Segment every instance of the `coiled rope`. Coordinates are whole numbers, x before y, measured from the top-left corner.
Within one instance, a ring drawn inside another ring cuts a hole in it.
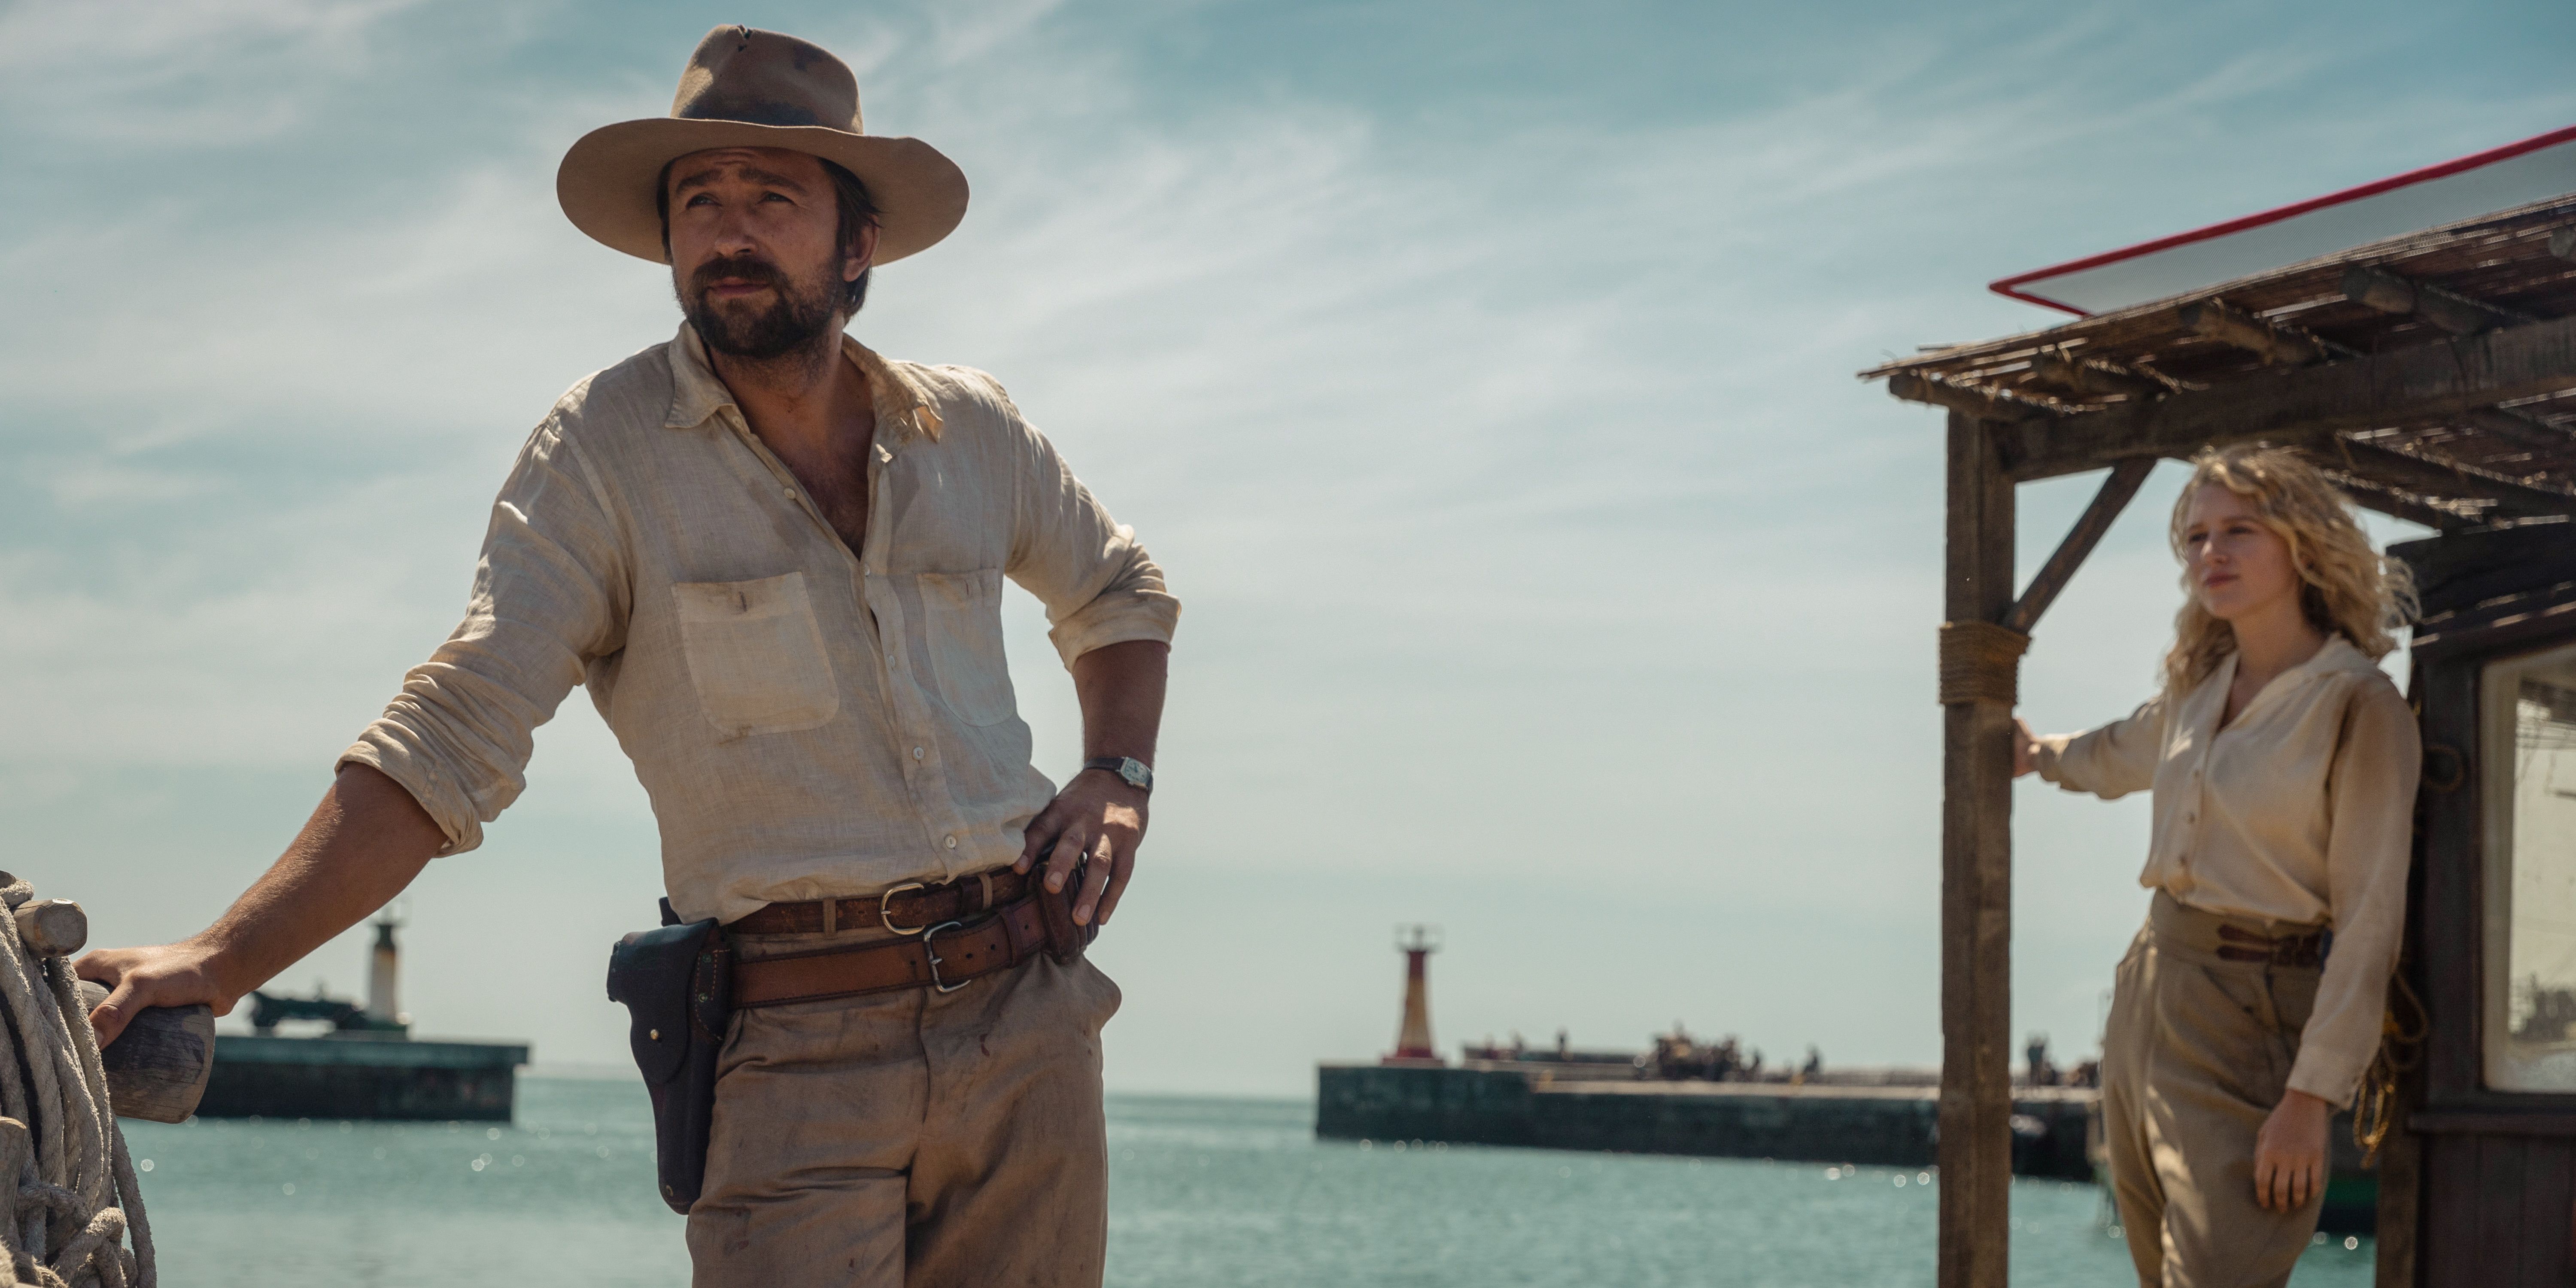
[[[2354,1140],[2362,1153],[2362,1166],[2370,1167],[2400,1115],[2400,1078],[2415,1067],[2428,1024],[2423,1005],[2401,972],[2392,974],[2389,1004],[2384,1012],[2382,1041],[2357,1090],[2353,1111]]]
[[[0,1288],[154,1288],[156,1277],[151,1240],[132,1163],[109,1103],[100,1052],[67,957],[41,957],[23,941],[14,918],[0,914],[0,1039],[9,1057],[0,1061],[0,1254]],[[0,904],[13,911],[33,897],[32,886],[21,878],[0,887]]]

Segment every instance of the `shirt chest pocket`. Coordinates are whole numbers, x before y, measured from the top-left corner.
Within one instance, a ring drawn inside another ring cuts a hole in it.
[[[823,725],[837,714],[839,695],[822,634],[800,571],[754,581],[674,584],[673,595],[688,671],[705,717],[718,728],[733,737],[807,730]]]
[[[909,579],[917,595],[917,611],[911,614],[921,634],[912,642],[918,657],[927,659],[941,698],[964,723],[980,727],[999,723],[1015,716],[1015,696],[1007,668],[1000,614],[1003,576],[999,568],[957,573],[921,573]]]

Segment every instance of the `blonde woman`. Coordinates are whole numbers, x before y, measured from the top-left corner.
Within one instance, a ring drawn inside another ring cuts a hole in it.
[[[2379,1043],[2386,989],[2399,946],[2420,750],[2411,710],[2375,661],[2390,652],[2411,600],[2403,570],[2374,553],[2346,502],[2316,470],[2282,449],[2234,449],[2201,455],[2170,526],[2187,593],[2159,695],[2124,719],[2080,735],[2039,737],[2018,724],[2016,771],[2108,799],[2150,788],[2154,828],[2141,884],[2155,891],[2148,921],[2119,966],[2103,1058],[2104,1111],[2113,1198],[2142,1285],[2282,1285],[2313,1234],[2324,1192],[2330,1111],[2348,1104]]]

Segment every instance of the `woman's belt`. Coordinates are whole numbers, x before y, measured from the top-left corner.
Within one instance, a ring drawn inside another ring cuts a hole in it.
[[[2222,942],[2214,951],[2223,960],[2242,962],[2266,962],[2277,965],[2315,967],[2322,963],[2328,931],[2314,930],[2292,935],[2270,936],[2248,931],[2237,926],[2221,924],[2216,931]]]
[[[2159,950],[2206,963],[2260,963],[2288,967],[2319,968],[2330,948],[2331,934],[2329,927],[2261,921],[2243,916],[2213,912],[2184,903],[2161,888],[2154,894],[2148,927]]]
[[[1019,899],[1038,883],[1034,875],[1002,869],[964,877],[945,885],[934,887],[912,881],[893,886],[879,895],[773,903],[727,925],[726,930],[740,934],[828,933],[879,927],[900,934],[915,933],[932,925],[971,917]]]

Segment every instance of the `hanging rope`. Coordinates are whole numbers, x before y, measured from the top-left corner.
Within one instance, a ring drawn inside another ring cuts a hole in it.
[[[154,1288],[156,1277],[151,1240],[132,1163],[109,1103],[100,1053],[66,956],[41,957],[26,944],[13,917],[0,914],[0,1060],[0,1288]],[[25,879],[12,879],[0,889],[0,904],[13,911],[33,897]]]
[[[2365,1167],[2370,1167],[2398,1116],[2398,1084],[2400,1075],[2414,1068],[2427,1025],[2422,1004],[2401,972],[2393,975],[2390,1003],[2383,1015],[2383,1039],[2361,1081],[2353,1106],[2353,1133]]]

